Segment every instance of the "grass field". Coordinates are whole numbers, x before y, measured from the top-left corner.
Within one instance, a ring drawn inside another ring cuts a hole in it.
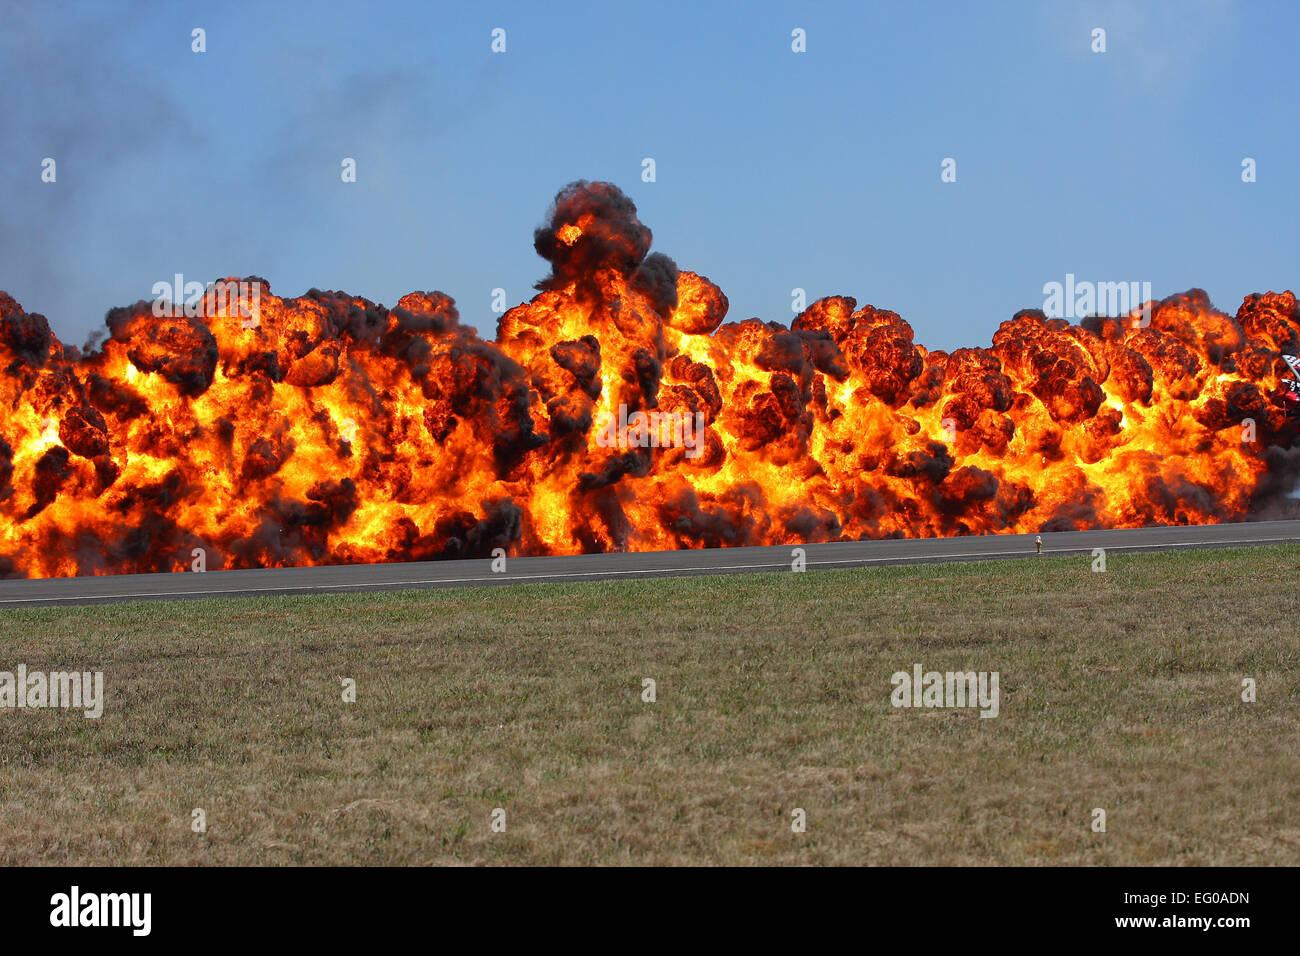
[[[1091,557],[339,596],[179,602],[0,612],[0,670],[103,670],[107,700],[101,720],[57,710],[0,710],[0,863],[13,864],[1300,864],[1300,546],[1110,556],[1106,573],[1091,572]],[[927,670],[999,671],[1001,715],[982,720],[974,710],[894,709],[890,675],[919,663]],[[1242,702],[1242,678],[1257,680],[1258,701]],[[791,832],[792,809],[806,810],[807,832]],[[1092,808],[1106,809],[1106,833],[1092,832]],[[356,680],[356,703],[342,701],[342,678]],[[204,808],[207,832],[192,832],[192,809]],[[642,701],[644,677],[656,680],[657,701]],[[496,807],[505,810],[505,832],[489,827]]]

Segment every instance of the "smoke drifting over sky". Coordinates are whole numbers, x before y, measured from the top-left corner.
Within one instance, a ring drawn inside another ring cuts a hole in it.
[[[994,4],[933,14],[914,8],[807,10],[774,2],[749,5],[744,18],[694,5],[546,10],[518,2],[484,12],[400,2],[382,19],[317,4],[134,4],[120,12],[102,4],[7,4],[0,39],[0,122],[8,144],[0,164],[0,284],[73,343],[100,327],[107,307],[134,302],[177,272],[207,281],[226,275],[262,275],[286,295],[325,285],[391,303],[411,289],[437,287],[455,296],[466,323],[491,336],[495,288],[513,305],[527,298],[538,275],[531,251],[516,239],[538,225],[537,199],[574,178],[619,182],[658,229],[658,246],[704,270],[732,296],[732,315],[790,322],[793,288],[813,299],[849,290],[909,317],[922,341],[945,349],[987,340],[1006,315],[1042,304],[1042,285],[1065,278],[1150,282],[1157,297],[1198,286],[1229,310],[1249,292],[1292,284],[1300,201],[1291,173],[1300,144],[1293,112],[1295,13],[1286,5],[1251,4],[1248,26],[1222,4]],[[1108,52],[1090,52],[1090,30],[1108,28]],[[1258,161],[1258,182],[1240,182],[1242,158]],[[43,158],[58,161],[57,183],[40,182]],[[193,28],[207,29],[207,53],[191,52]],[[357,160],[357,182],[340,182],[343,158]],[[957,182],[939,181],[943,158],[956,159]],[[507,30],[506,53],[491,52],[491,29]],[[791,52],[792,28],[806,30],[807,53]],[[640,181],[646,157],[656,160],[656,182]]]

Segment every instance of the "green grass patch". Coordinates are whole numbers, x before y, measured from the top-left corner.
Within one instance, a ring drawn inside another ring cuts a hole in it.
[[[0,863],[17,864],[684,864],[1300,864],[1300,641],[1300,545],[1109,555],[1107,573],[1091,572],[1091,556],[841,570],[318,596],[270,597],[0,611],[0,670],[102,670],[107,699],[101,720],[61,711],[0,710]],[[918,662],[927,670],[999,671],[1001,716],[980,720],[976,711],[893,709],[889,676]],[[808,832],[791,833],[792,809],[807,810]],[[208,832],[191,832],[192,809],[205,809]],[[341,679],[356,680],[357,703],[343,703]],[[1107,833],[1090,830],[1095,807],[1107,811]],[[1257,681],[1258,701],[1241,701],[1245,677]],[[657,701],[642,702],[644,677],[656,681]],[[505,809],[506,831],[491,831],[491,812]]]

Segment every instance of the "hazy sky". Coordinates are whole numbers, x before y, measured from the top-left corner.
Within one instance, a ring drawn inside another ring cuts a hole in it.
[[[557,189],[575,178],[612,180],[634,198],[659,250],[719,283],[732,301],[729,318],[791,319],[791,290],[845,295],[902,313],[928,347],[982,346],[1016,309],[1043,305],[1043,284],[1054,280],[1149,281],[1157,297],[1200,285],[1228,312],[1249,292],[1300,286],[1300,74],[1295,67],[1300,8],[1295,2],[1175,3],[613,3],[36,3],[0,0],[0,285],[31,311],[45,312],[61,339],[80,344],[110,307],[149,297],[153,284],[181,271],[189,280],[261,274],[281,296],[338,288],[390,305],[409,290],[442,290],[457,299],[463,320],[493,336],[492,288],[504,287],[513,306],[547,270],[530,240]],[[343,158],[357,160],[357,183],[340,181]],[[1258,182],[1242,183],[1242,158],[1256,160]],[[205,28],[207,53],[191,52],[193,28]],[[43,158],[56,159],[57,182],[41,182]],[[944,158],[956,160],[957,182],[940,182]],[[506,53],[492,53],[492,29],[506,30]],[[791,52],[793,29],[806,30],[806,53]],[[1091,52],[1095,27],[1106,29],[1106,53]],[[642,182],[643,158],[655,159],[657,182]]]

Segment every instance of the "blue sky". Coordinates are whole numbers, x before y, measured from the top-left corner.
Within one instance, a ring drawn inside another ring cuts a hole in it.
[[[31,4],[0,0],[0,197],[0,285],[73,344],[101,325],[106,309],[147,297],[158,280],[259,274],[281,295],[340,288],[392,306],[406,291],[436,289],[456,297],[463,320],[492,336],[491,289],[502,286],[513,306],[547,270],[530,240],[556,190],[573,179],[608,179],[624,188],[654,233],[654,247],[723,286],[734,319],[790,320],[793,287],[813,298],[840,293],[901,313],[928,347],[981,346],[1015,309],[1042,306],[1044,283],[1061,280],[1150,281],[1157,297],[1200,285],[1228,312],[1249,292],[1296,287],[1300,220],[1300,77],[1295,68],[1300,10],[1294,3],[564,3]],[[357,183],[340,182],[342,158],[357,159]],[[57,183],[40,182],[42,158],[57,160]],[[207,30],[207,53],[191,53],[192,28]],[[1242,158],[1256,159],[1258,182],[1241,182]],[[939,181],[944,157],[957,160],[957,182]],[[1106,29],[1107,53],[1091,52],[1093,27]],[[655,158],[657,182],[641,182],[642,158]],[[490,52],[494,27],[506,29],[506,53]],[[791,52],[792,29],[806,30],[807,53]]]

